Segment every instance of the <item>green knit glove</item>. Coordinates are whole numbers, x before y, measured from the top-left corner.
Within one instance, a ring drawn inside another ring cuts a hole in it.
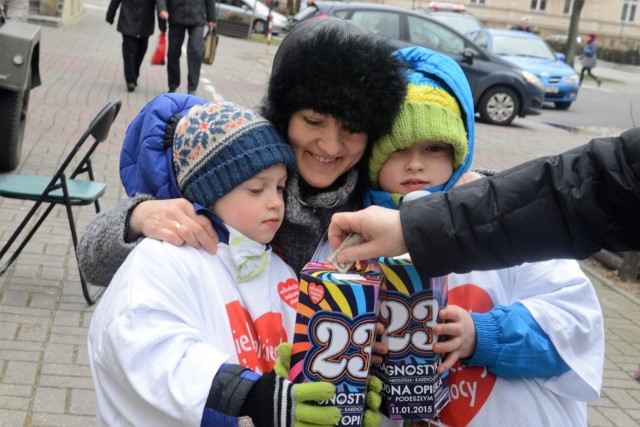
[[[381,380],[377,377],[373,375],[369,375],[367,378],[367,392],[365,398],[365,409],[363,419],[363,427],[376,427],[380,426],[382,419],[379,409],[382,402],[382,399],[380,395],[383,385]]]
[[[243,414],[251,417],[255,425],[259,427],[288,427],[292,425],[296,427],[331,427],[340,422],[341,416],[340,410],[334,406],[318,406],[315,402],[332,399],[336,393],[335,385],[324,382],[315,382],[296,384],[291,383],[288,379],[292,346],[288,342],[277,347],[278,357],[273,371],[262,376],[252,388],[243,406]]]
[[[284,378],[288,378],[290,371],[290,365],[292,350],[292,343],[285,342],[280,344],[277,348],[277,357],[276,362],[273,369],[276,374]]]
[[[379,410],[382,400],[380,394],[383,385],[381,380],[375,376],[371,375],[367,379],[367,392],[365,398],[365,409],[363,419],[363,427],[377,427],[381,424],[382,418]],[[274,366],[274,371],[280,376],[286,378],[289,376],[292,347],[291,343],[282,343],[277,349],[278,357]]]

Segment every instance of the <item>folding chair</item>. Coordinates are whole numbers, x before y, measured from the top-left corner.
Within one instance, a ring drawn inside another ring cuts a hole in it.
[[[78,239],[71,207],[94,204],[97,214],[100,210],[98,199],[105,193],[106,183],[95,181],[90,159],[98,144],[106,140],[111,126],[121,107],[121,100],[116,100],[108,103],[95,117],[53,177],[33,175],[10,174],[0,179],[0,196],[16,199],[36,201],[34,205],[4,246],[0,252],[1,260],[33,217],[44,202],[50,204],[39,216],[27,235],[9,259],[0,269],[1,276],[16,259],[29,241],[56,205],[60,204],[65,205],[74,246],[74,252],[77,252]],[[86,141],[91,135],[95,140],[85,152],[84,156],[69,176],[66,171]],[[89,305],[93,305],[104,289],[102,288],[92,296],[80,271],[80,278],[84,297]],[[81,173],[87,173],[89,179],[75,179]]]

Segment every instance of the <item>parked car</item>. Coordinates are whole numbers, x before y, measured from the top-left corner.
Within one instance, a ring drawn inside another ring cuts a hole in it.
[[[554,102],[556,109],[567,110],[576,99],[579,88],[579,77],[573,68],[564,62],[564,54],[554,52],[552,48],[542,39],[537,35],[529,32],[495,29],[484,29],[468,32],[468,37],[481,47],[493,54],[497,55],[514,64],[537,75],[543,81],[545,93],[544,102]]]
[[[464,35],[467,31],[477,29],[484,28],[484,25],[474,16],[467,11],[465,5],[458,3],[436,2],[430,2],[427,7],[423,12],[429,16],[449,26]]]
[[[39,56],[41,29],[39,25],[20,22],[5,22],[4,8],[0,2],[0,116],[2,120],[2,130],[0,134],[0,172],[7,172],[16,168],[20,161],[23,140],[26,124],[30,91],[41,84],[39,68]]]
[[[472,92],[476,111],[485,122],[500,125],[508,125],[517,117],[540,114],[543,102],[544,94],[542,83],[537,76],[485,51],[477,46],[470,40],[450,27],[418,11],[383,5],[368,3],[314,2],[288,22],[290,26],[309,18],[324,16],[333,16],[354,21],[375,35],[388,40],[397,48],[419,45],[438,51],[456,60],[463,70],[469,82]]]
[[[564,34],[552,34],[544,37],[544,41],[548,43],[551,47],[556,52],[566,53],[566,46],[568,42],[568,35]],[[584,46],[584,42],[581,36],[576,36],[575,54],[579,54],[583,50]]]
[[[253,18],[252,26],[253,32],[261,34],[266,34],[267,26],[268,22],[267,19],[270,7],[258,0],[217,0],[217,17],[218,21],[228,21],[243,22],[249,24]],[[272,23],[272,34],[276,34],[284,33],[288,18],[272,9],[273,22]]]

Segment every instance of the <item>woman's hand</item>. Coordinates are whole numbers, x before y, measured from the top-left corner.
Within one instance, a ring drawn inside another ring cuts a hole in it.
[[[203,247],[207,252],[214,254],[217,250],[218,237],[210,221],[204,216],[196,214],[193,205],[185,199],[170,199],[166,200],[149,200],[140,203],[132,210],[129,223],[129,241],[143,235],[158,240],[165,241],[177,246],[181,246],[186,243],[196,248]]]
[[[438,373],[442,373],[452,367],[458,359],[462,359],[470,357],[474,353],[476,346],[476,336],[475,325],[471,316],[466,310],[458,306],[450,305],[440,311],[438,317],[440,322],[433,329],[435,334],[440,337],[447,336],[447,340],[438,342],[433,345],[434,352],[446,354],[445,358],[438,368]]]

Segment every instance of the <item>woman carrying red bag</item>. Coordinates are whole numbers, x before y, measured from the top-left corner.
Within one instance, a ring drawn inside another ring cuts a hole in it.
[[[149,37],[154,33],[155,19],[156,0],[111,0],[106,15],[106,22],[113,24],[117,9],[120,7],[120,12],[117,27],[117,31],[121,33],[123,38],[122,47],[122,51],[124,66],[124,74],[128,92],[133,92],[137,84],[141,65],[147,50]]]

